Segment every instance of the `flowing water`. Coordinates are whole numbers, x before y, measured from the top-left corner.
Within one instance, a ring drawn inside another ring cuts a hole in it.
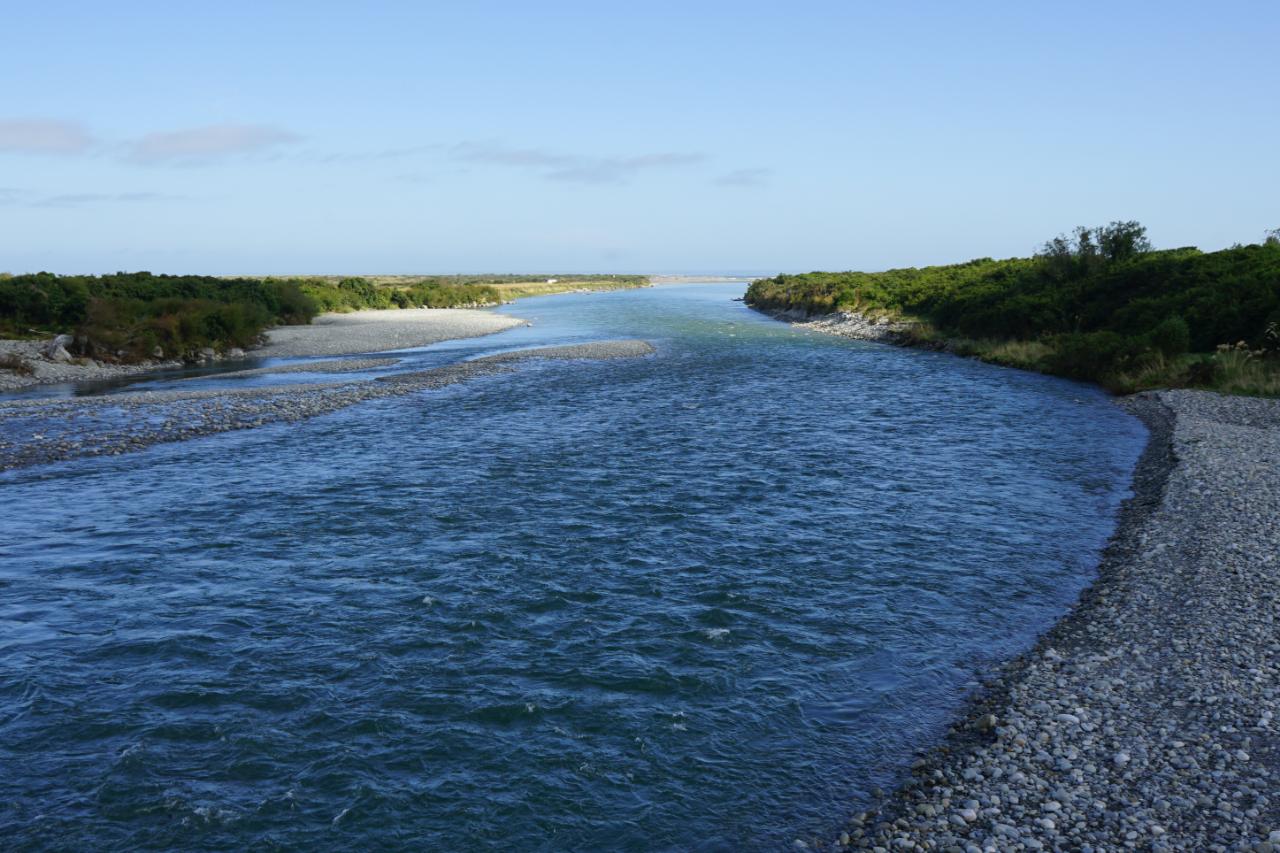
[[[779,849],[798,837],[831,836],[874,786],[889,786],[946,725],[980,671],[1026,647],[1087,585],[1146,434],[1092,387],[929,353],[805,334],[734,303],[740,283],[527,299],[502,310],[535,321],[532,327],[409,353],[411,367],[533,344],[634,336],[655,342],[657,356],[616,362],[544,362],[441,390],[365,404],[310,421],[219,435],[138,453],[7,472],[0,479],[0,833],[5,849],[402,849],[664,850]]]

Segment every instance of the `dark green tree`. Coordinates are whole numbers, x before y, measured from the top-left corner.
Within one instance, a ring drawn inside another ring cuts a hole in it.
[[[1146,235],[1146,228],[1136,221],[1113,221],[1107,226],[1096,229],[1101,253],[1108,262],[1124,261],[1151,251],[1153,247]]]

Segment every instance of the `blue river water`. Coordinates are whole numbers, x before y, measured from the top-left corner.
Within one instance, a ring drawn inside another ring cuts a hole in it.
[[[405,354],[413,367],[536,344],[641,336],[657,345],[655,357],[607,362],[543,362],[436,391],[362,404],[321,418],[0,474],[0,835],[5,849],[664,850],[781,849],[797,838],[832,837],[873,788],[899,780],[917,750],[935,741],[984,670],[1027,647],[1089,583],[1146,433],[1093,387],[946,356],[803,333],[735,303],[743,284],[708,284],[526,299],[502,309],[534,325]]]

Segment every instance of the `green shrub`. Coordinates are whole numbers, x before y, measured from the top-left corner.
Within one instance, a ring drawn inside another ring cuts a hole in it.
[[[754,308],[827,312],[832,306],[869,313],[880,311],[929,323],[939,339],[948,340],[954,350],[967,338],[967,349],[992,361],[1023,357],[1025,353],[998,347],[999,342],[1046,342],[1057,354],[1034,360],[1043,370],[1102,382],[1119,371],[1139,370],[1145,376],[1185,374],[1175,357],[1187,353],[1209,354],[1220,344],[1243,341],[1255,349],[1280,352],[1280,240],[1207,253],[1191,248],[1151,251],[1142,225],[1118,221],[1102,228],[1078,228],[1073,236],[1056,238],[1036,258],[978,259],[960,264],[879,272],[817,272],[756,280],[749,286],[745,301]],[[1134,360],[1148,350],[1169,358],[1165,367],[1140,367]]]
[[[1189,350],[1191,337],[1190,328],[1186,321],[1180,317],[1173,316],[1168,318],[1155,327],[1148,336],[1149,344],[1155,349],[1165,356],[1174,356],[1183,354]]]
[[[1051,340],[1052,351],[1044,361],[1050,371],[1063,376],[1086,380],[1097,380],[1104,379],[1124,369],[1141,350],[1137,342],[1109,330],[1086,333],[1076,333],[1058,336]]]

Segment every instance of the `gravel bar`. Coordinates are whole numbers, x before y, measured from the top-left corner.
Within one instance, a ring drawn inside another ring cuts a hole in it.
[[[278,327],[267,332],[267,343],[250,354],[257,357],[288,357],[348,355],[422,347],[448,340],[486,335],[528,323],[524,320],[484,310],[462,309],[391,309],[355,311],[343,314],[326,314],[316,318],[308,325]]]
[[[224,380],[230,378],[242,378],[267,375],[301,373],[316,373],[329,374],[359,372],[393,365],[402,360],[397,358],[366,358],[362,359],[318,360],[301,363],[249,369],[230,372],[214,373],[193,377],[183,381],[196,382],[211,379]]]
[[[655,351],[647,341],[619,340],[506,352],[422,371],[387,375],[374,380],[318,383],[234,390],[153,391],[76,398],[16,400],[0,403],[0,471],[91,455],[117,455],[161,443],[280,422],[293,422],[338,410],[357,403],[436,389],[478,377],[510,372],[518,362],[539,359],[608,359],[647,356]]]
[[[796,843],[796,847],[961,851],[1280,851],[1280,466],[1280,402],[1191,391],[1138,394],[1119,403],[1146,422],[1152,434],[1096,582],[1075,607],[1026,654],[1003,667],[940,746],[914,763],[911,779],[872,810],[855,816],[839,839]]]

